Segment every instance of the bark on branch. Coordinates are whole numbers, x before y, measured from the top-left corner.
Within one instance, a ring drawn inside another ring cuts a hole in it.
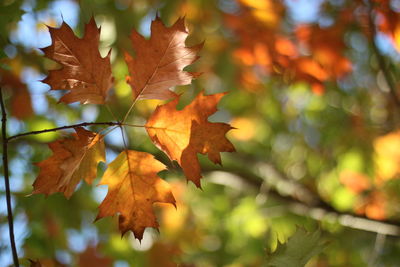
[[[3,156],[3,169],[5,186],[6,194],[7,214],[9,230],[10,242],[13,258],[14,266],[19,267],[19,263],[17,251],[15,243],[14,229],[11,199],[10,184],[9,180],[8,151],[7,125],[7,115],[4,103],[3,96],[2,88],[0,88],[0,103],[2,115],[2,121],[1,119],[2,127],[2,134]]]

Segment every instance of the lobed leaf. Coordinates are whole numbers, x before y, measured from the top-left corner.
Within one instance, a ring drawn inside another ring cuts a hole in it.
[[[151,36],[148,41],[136,31],[132,31],[130,38],[136,53],[135,59],[125,52],[125,59],[127,63],[130,75],[128,82],[133,91],[133,95],[135,99],[169,99],[177,96],[169,88],[179,85],[186,85],[191,83],[192,79],[196,77],[198,74],[183,71],[183,68],[191,64],[198,59],[197,53],[202,48],[202,44],[191,47],[188,47],[184,44],[188,34],[183,18],[178,19],[172,27],[165,27],[161,20],[157,17],[151,24]]]
[[[130,150],[123,150],[114,161],[110,163],[100,183],[102,185],[108,185],[109,189],[106,197],[100,205],[97,220],[107,216],[113,216],[119,213],[119,228],[123,236],[129,229],[134,233],[135,237],[141,240],[146,227],[151,227],[158,228],[158,224],[152,207],[155,202],[168,203],[175,205],[175,201],[168,183],[158,177],[157,173],[165,169],[165,166],[160,162],[154,159],[153,155],[145,152],[141,152]]]
[[[75,36],[71,28],[64,22],[62,24],[60,28],[49,28],[52,41],[51,45],[42,49],[46,57],[54,60],[62,65],[62,69],[50,70],[48,77],[43,80],[43,82],[49,84],[52,90],[70,90],[60,100],[60,102],[68,103],[79,102],[82,104],[90,103],[95,104],[104,104],[106,99],[108,90],[111,88],[113,80],[111,69],[110,56],[111,50],[105,58],[102,58],[98,49],[100,34],[100,28],[97,28],[96,24],[93,17],[85,27],[85,33],[82,39]]]
[[[220,152],[233,152],[235,150],[232,144],[224,135],[233,128],[229,124],[221,123],[211,123],[206,119],[217,111],[216,105],[225,94],[223,93],[211,95],[205,95],[201,92],[192,102],[182,110],[177,110],[176,107],[179,101],[179,97],[164,105],[158,106],[148,121],[145,126],[148,133],[153,143],[166,153],[171,160],[176,160],[182,168],[187,179],[191,181],[199,188],[201,175],[200,165],[197,157],[197,153],[206,154],[211,161],[217,164],[221,164]]]
[[[102,135],[91,132],[79,127],[75,129],[76,133],[73,137],[55,141],[49,144],[50,149],[53,151],[53,155],[37,164],[40,169],[39,174],[33,184],[34,189],[32,194],[41,194],[49,195],[57,192],[61,192],[68,198],[72,195],[74,190],[80,181],[83,179],[90,185],[96,177],[97,173],[97,165],[100,161],[105,162],[105,148]]]

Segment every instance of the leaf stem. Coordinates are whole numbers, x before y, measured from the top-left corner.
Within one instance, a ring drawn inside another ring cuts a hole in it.
[[[124,126],[134,127],[141,128],[145,128],[146,126],[145,125],[141,125],[131,124],[121,122],[121,125]]]
[[[138,96],[140,95],[136,96],[134,100],[129,109],[125,115],[121,123],[124,123],[128,117],[130,113],[135,105],[138,99]]]
[[[7,213],[10,241],[13,258],[14,266],[19,267],[19,263],[17,251],[15,243],[14,229],[12,209],[11,200],[10,185],[9,180],[8,157],[8,143],[6,123],[7,123],[7,116],[5,107],[3,99],[2,88],[0,88],[0,101],[2,116],[2,131],[3,153],[3,166],[5,186],[6,193]]]
[[[105,104],[106,108],[109,112],[115,121],[119,121],[118,120],[116,116],[112,110],[111,109],[109,105],[107,104]]]

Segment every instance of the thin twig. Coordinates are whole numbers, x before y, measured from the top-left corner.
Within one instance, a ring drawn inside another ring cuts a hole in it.
[[[119,122],[89,122],[91,123],[84,122],[86,123],[82,123],[71,125],[70,125],[59,127],[48,129],[41,130],[37,131],[32,131],[23,133],[8,137],[8,141],[25,136],[31,135],[40,134],[48,132],[52,132],[60,130],[74,128],[78,127],[82,127],[95,125],[99,125],[118,126],[122,124]]]
[[[4,104],[2,92],[2,88],[0,88],[0,102],[2,114],[2,131],[3,153],[3,166],[5,186],[6,194],[7,212],[9,231],[10,241],[13,258],[14,266],[19,267],[19,263],[17,251],[15,243],[14,229],[12,209],[11,200],[10,185],[9,180],[8,157],[8,147],[7,130],[6,126],[7,120],[7,116]]]
[[[372,1],[368,0],[368,10],[369,14],[368,19],[369,23],[369,27],[371,31],[371,38],[370,42],[372,46],[372,48],[377,58],[379,66],[382,72],[387,84],[389,88],[389,90],[393,100],[398,108],[400,108],[400,100],[397,94],[397,90],[396,87],[395,82],[388,68],[387,67],[385,60],[383,56],[380,52],[375,42],[376,30],[375,26],[373,13],[374,13],[373,9],[373,5]]]

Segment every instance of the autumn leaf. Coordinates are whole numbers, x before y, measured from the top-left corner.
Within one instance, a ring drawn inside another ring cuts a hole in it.
[[[137,32],[133,31],[130,37],[134,49],[136,53],[135,59],[125,52],[125,59],[127,63],[130,75],[127,80],[132,88],[135,99],[170,99],[176,95],[168,89],[174,86],[190,84],[193,79],[199,74],[183,71],[183,68],[191,64],[198,59],[197,52],[201,49],[202,44],[191,47],[185,46],[185,40],[188,36],[188,32],[184,24],[184,18],[178,19],[172,27],[165,27],[161,20],[157,17],[151,24],[151,38],[147,40]]]
[[[179,101],[179,97],[164,105],[157,107],[145,126],[148,133],[152,141],[162,150],[168,155],[171,160],[176,160],[182,168],[187,179],[191,181],[199,188],[201,175],[200,165],[197,157],[197,153],[206,154],[211,161],[217,164],[221,164],[220,152],[233,152],[235,150],[232,144],[224,135],[233,128],[229,124],[221,123],[212,123],[207,120],[210,115],[214,114],[217,110],[216,106],[225,93],[210,95],[205,95],[201,92],[192,103],[181,110],[177,110],[176,107]]]
[[[71,196],[75,188],[83,178],[90,185],[96,177],[97,173],[97,164],[101,161],[105,162],[105,149],[102,135],[91,132],[81,128],[75,128],[76,134],[71,138],[66,138],[61,140],[57,140],[49,144],[50,149],[53,151],[53,155],[37,164],[40,168],[40,172],[33,185],[34,189],[33,194],[37,194],[42,193],[48,195],[58,192],[62,192],[68,199]]]
[[[52,90],[71,90],[61,98],[59,102],[69,103],[78,102],[83,103],[104,104],[106,99],[108,90],[111,88],[113,80],[111,71],[110,56],[111,49],[106,58],[102,58],[98,49],[100,33],[100,28],[97,28],[96,24],[93,17],[85,27],[85,33],[82,39],[75,36],[72,30],[67,24],[63,22],[60,28],[53,28],[49,27],[50,34],[52,39],[52,45],[42,49],[46,57],[54,60],[62,65],[62,69],[50,70],[48,77],[43,80],[43,82],[49,84]]]
[[[131,230],[137,239],[141,240],[146,227],[151,227],[158,228],[158,224],[153,209],[153,203],[158,202],[175,204],[175,200],[172,194],[169,184],[157,176],[157,173],[165,169],[165,166],[154,158],[150,153],[127,150],[123,150],[114,161],[110,163],[100,183],[102,185],[109,185],[109,190],[107,196],[100,205],[97,220],[107,216],[112,216],[119,213],[119,228],[123,236],[127,231]]]

